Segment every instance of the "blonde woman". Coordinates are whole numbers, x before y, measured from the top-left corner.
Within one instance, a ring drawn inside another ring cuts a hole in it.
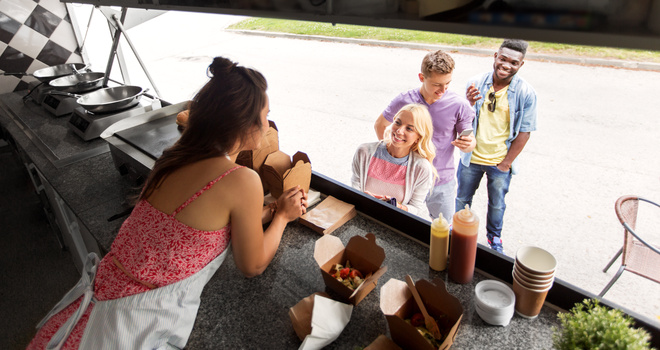
[[[409,104],[402,107],[393,118],[393,123],[385,129],[383,141],[362,144],[358,148],[353,158],[352,175],[351,182],[353,187],[377,198],[390,201],[394,197],[398,208],[417,215],[424,206],[425,199],[432,187],[437,174],[432,162],[435,156],[435,147],[432,142],[433,128],[431,117],[426,106],[419,104]]]

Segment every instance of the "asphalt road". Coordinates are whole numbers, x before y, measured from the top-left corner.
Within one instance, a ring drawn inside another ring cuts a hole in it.
[[[522,172],[513,178],[507,201],[503,237],[506,255],[513,256],[520,246],[535,245],[552,252],[559,260],[558,277],[597,295],[616,272],[619,261],[605,274],[601,270],[623,243],[623,231],[614,214],[614,202],[620,195],[635,194],[660,202],[660,152],[657,147],[660,121],[656,96],[660,82],[660,72],[550,62],[529,59],[518,73],[536,88],[538,95],[538,126],[520,157]],[[241,18],[203,14],[168,13],[128,31],[166,101],[177,102],[191,98],[206,81],[205,70],[214,56],[223,55],[260,70],[269,81],[270,117],[280,129],[280,148],[291,155],[300,149],[308,154],[316,171],[348,183],[353,152],[360,143],[375,141],[373,122],[397,93],[419,86],[417,74],[427,50],[248,35],[223,30],[229,24]],[[660,285],[626,271],[605,297],[660,324]],[[462,94],[468,77],[492,69],[493,56],[454,53],[456,68],[450,89]],[[642,211],[641,233],[660,243],[660,214]],[[97,67],[105,67],[108,49],[101,45],[104,39],[89,41],[90,53],[98,54]],[[474,210],[485,221],[486,199],[484,183],[474,200]],[[148,85],[145,78],[133,76],[133,83]],[[479,242],[485,245],[485,230],[482,226]],[[126,56],[132,56],[125,45]]]

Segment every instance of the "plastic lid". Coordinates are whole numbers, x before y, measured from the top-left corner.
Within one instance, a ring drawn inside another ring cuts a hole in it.
[[[440,214],[441,215],[433,220],[431,225],[432,229],[444,231],[449,229],[449,225],[447,220]]]
[[[460,221],[467,224],[472,223],[478,222],[478,218],[474,212],[470,210],[469,206],[470,205],[466,204],[464,209],[461,210],[455,213],[454,218],[455,221]]]

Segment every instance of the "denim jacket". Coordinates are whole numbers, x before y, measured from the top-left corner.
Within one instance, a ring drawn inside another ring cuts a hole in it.
[[[515,74],[507,90],[510,115],[510,133],[505,142],[508,150],[512,142],[520,132],[530,132],[536,130],[537,105],[536,97],[536,93],[532,87],[524,80]],[[493,84],[492,71],[479,76],[474,77],[467,82],[466,91],[473,82],[477,88],[482,98],[477,101],[473,107],[476,114],[473,124],[476,133],[480,110],[489,90]],[[472,152],[466,153],[461,152],[461,163],[468,168],[472,156]],[[518,173],[517,157],[513,162],[511,168],[512,175]]]

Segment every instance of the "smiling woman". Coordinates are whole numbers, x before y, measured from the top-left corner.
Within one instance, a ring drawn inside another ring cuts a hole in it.
[[[420,104],[410,104],[401,108],[394,118],[393,123],[385,129],[383,141],[362,144],[358,148],[353,159],[353,173],[351,181],[353,187],[377,198],[394,204],[400,209],[417,214],[424,206],[424,201],[438,175],[432,164],[435,153],[435,148],[431,141],[433,130],[431,117],[426,107]]]

